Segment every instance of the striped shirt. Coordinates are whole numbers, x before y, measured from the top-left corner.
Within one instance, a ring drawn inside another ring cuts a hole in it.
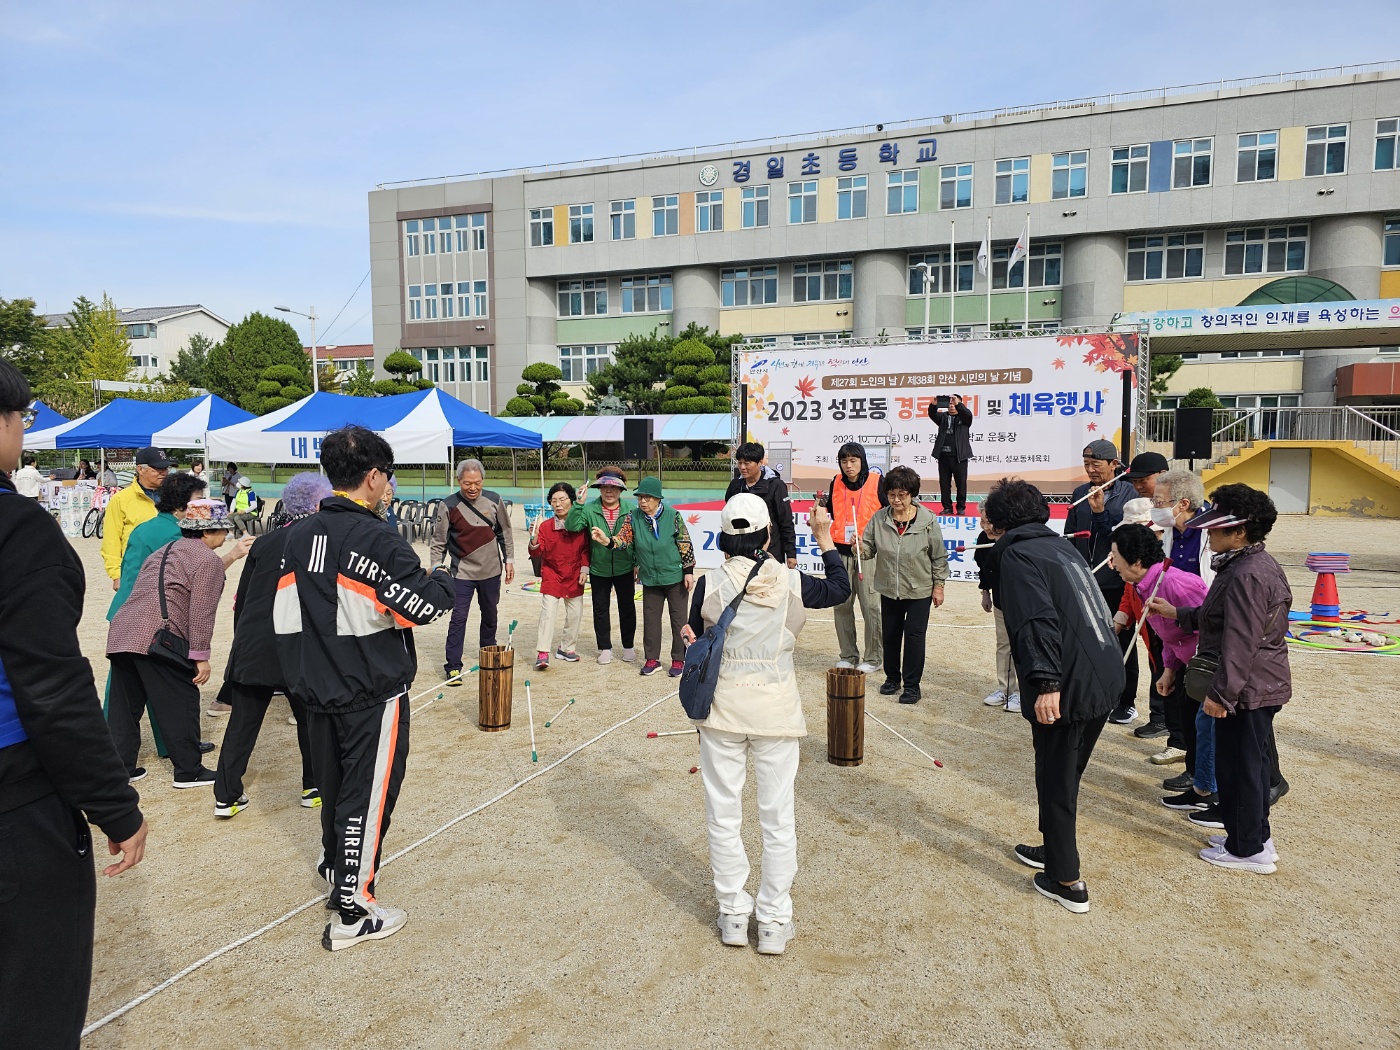
[[[171,544],[165,572],[165,592],[170,628],[189,643],[191,661],[209,661],[217,608],[225,583],[225,570],[221,558],[200,539],[182,538]],[[167,548],[162,547],[148,557],[141,569],[130,595],[111,621],[106,650],[107,654],[120,653],[147,654],[155,631],[162,625],[158,587],[161,559]]]

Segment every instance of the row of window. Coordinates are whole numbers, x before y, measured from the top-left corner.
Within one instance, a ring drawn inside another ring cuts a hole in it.
[[[487,280],[478,280],[463,282],[446,282],[434,284],[408,285],[407,321],[428,321],[461,318],[484,318],[488,316]]]
[[[449,383],[490,382],[490,352],[487,346],[451,347],[414,349],[407,351],[423,365],[422,377],[436,383]]]
[[[1253,394],[1251,395],[1218,395],[1223,407],[1230,409],[1262,409],[1296,407],[1301,406],[1301,394]],[[1173,409],[1180,406],[1181,396],[1166,396],[1156,400],[1155,407],[1162,409]]]
[[[157,333],[157,326],[152,323],[139,323],[125,326],[126,334],[129,339],[135,339],[154,338]]]
[[[1306,270],[1308,226],[1251,227],[1226,231],[1223,276],[1275,273],[1302,272]],[[1205,231],[1146,234],[1127,238],[1126,282],[1136,282],[1197,278],[1204,277]]]
[[[408,220],[404,221],[405,251],[407,256],[432,255],[485,250],[486,244],[486,213],[469,214],[434,218]]]

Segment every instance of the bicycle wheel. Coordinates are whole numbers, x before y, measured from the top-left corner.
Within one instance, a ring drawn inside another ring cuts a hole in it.
[[[94,536],[100,516],[95,508],[88,511],[82,523],[81,532],[82,537],[86,539]]]
[[[94,512],[98,514],[95,530],[95,534],[98,539],[104,538],[105,516],[105,509],[100,512]]]

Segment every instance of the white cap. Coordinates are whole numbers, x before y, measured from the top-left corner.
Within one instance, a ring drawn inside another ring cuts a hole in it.
[[[769,527],[771,523],[768,507],[762,498],[751,493],[741,492],[727,501],[721,513],[720,523],[722,532],[731,535],[744,535],[757,532]]]
[[[1152,526],[1152,503],[1150,499],[1142,497],[1129,500],[1124,503],[1122,520],[1114,527],[1115,529],[1122,525],[1133,524]]]
[[[238,476],[236,483],[239,488],[251,488],[251,482],[249,478],[245,476]]]

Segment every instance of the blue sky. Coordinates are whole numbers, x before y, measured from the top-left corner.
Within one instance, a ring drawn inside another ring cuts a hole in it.
[[[0,298],[32,297],[43,310],[62,311],[79,293],[136,306],[201,302],[231,321],[278,304],[317,309],[334,344],[370,339],[368,264],[366,194],[376,183],[690,146],[1097,94],[1400,57],[1400,7],[1397,2],[1172,2],[984,3],[838,2],[673,4],[433,3],[47,3],[0,0],[0,98],[10,133],[0,156]]]

